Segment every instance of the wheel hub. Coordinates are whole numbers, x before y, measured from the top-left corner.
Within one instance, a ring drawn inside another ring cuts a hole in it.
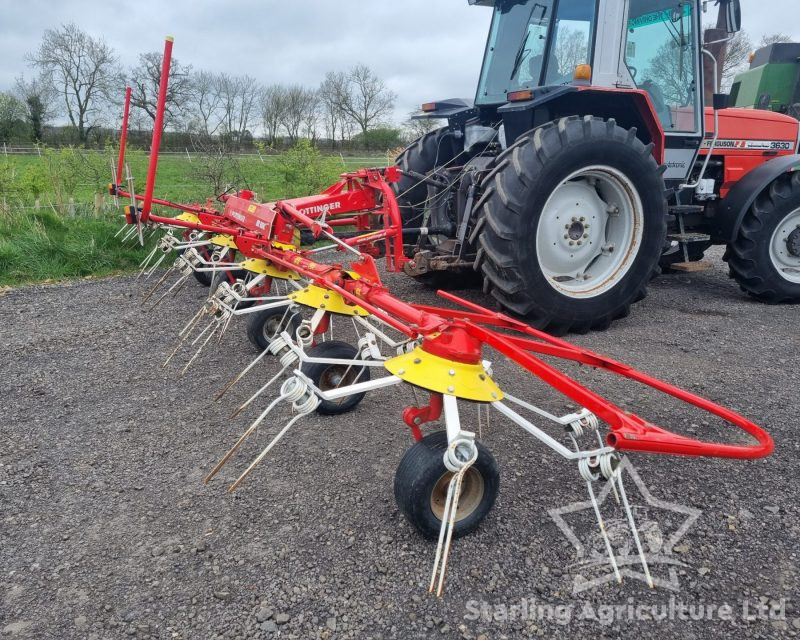
[[[636,253],[642,232],[641,207],[639,198],[627,177],[610,167],[594,166],[576,172],[567,178],[551,195],[540,215],[536,239],[537,255],[542,270],[556,289],[572,297],[593,297],[614,286],[627,271]]]
[[[796,257],[800,257],[800,226],[793,231],[789,235],[786,241],[787,245],[787,249],[790,255]]]
[[[477,469],[470,467],[464,476],[462,483],[456,514],[455,521],[460,521],[472,514],[479,505],[483,497],[485,488],[483,477]],[[430,500],[431,509],[440,521],[443,517],[448,487],[453,474],[447,471],[437,482],[433,489]]]

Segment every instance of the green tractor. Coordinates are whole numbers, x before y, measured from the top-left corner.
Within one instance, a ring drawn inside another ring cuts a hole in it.
[[[737,107],[762,109],[787,114],[800,120],[800,43],[775,43],[757,50],[751,60],[750,69],[737,76],[731,89],[731,105]]]

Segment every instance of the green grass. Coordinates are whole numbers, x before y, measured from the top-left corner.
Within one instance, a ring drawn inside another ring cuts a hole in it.
[[[135,270],[148,251],[132,241],[123,245],[114,236],[122,224],[121,205],[115,210],[109,196],[99,211],[94,210],[95,194],[103,193],[110,178],[109,153],[50,151],[43,156],[12,156],[0,159],[0,286],[129,272]],[[316,192],[310,184],[329,184],[341,171],[386,164],[385,157],[377,156],[370,162],[336,157],[308,159],[301,150],[299,159],[291,154],[283,158],[272,156],[239,157],[228,178],[238,188],[248,188],[256,192],[260,200],[267,201]],[[161,155],[155,189],[156,197],[183,203],[205,202],[206,198],[214,195],[212,183],[201,175],[202,159],[193,155],[191,162],[185,155]],[[143,192],[148,159],[142,152],[133,152],[127,158],[136,179],[136,191]],[[293,163],[287,173],[287,162]],[[39,209],[33,206],[38,199]]]

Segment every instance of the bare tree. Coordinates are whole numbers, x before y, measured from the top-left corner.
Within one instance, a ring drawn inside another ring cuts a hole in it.
[[[250,125],[253,113],[260,91],[260,87],[254,78],[246,75],[238,76],[220,75],[218,85],[223,126],[223,131],[236,144],[241,143]]]
[[[271,146],[275,146],[285,114],[286,108],[286,88],[282,85],[274,84],[264,88],[261,93],[259,101],[262,123],[265,133],[267,143]]]
[[[139,65],[131,71],[129,82],[132,89],[131,104],[145,112],[151,120],[155,122],[159,89],[162,67],[162,54],[157,52],[151,52],[139,55]],[[191,77],[191,66],[183,66],[177,59],[173,58],[169,69],[168,87],[165,104],[165,114],[164,127],[175,125],[181,121],[188,105],[192,90]]]
[[[16,137],[20,132],[21,128],[24,132],[25,114],[25,104],[15,96],[9,93],[0,92],[0,141],[5,142],[11,141],[12,137]]]
[[[346,73],[340,72],[328,72],[320,86],[318,92],[321,114],[327,134],[331,141],[331,145],[335,149],[337,130],[343,138],[345,122],[348,118],[341,105],[343,97],[348,93],[348,78]]]
[[[562,76],[567,76],[571,79],[577,65],[585,63],[589,60],[588,47],[589,37],[585,31],[563,27],[559,31],[554,53],[556,61],[558,65],[558,73]]]
[[[192,74],[190,79],[191,89],[188,98],[188,109],[190,116],[189,129],[206,137],[215,135],[222,124],[221,103],[221,98],[219,90],[219,78],[215,74],[205,71],[200,71]]]
[[[314,120],[313,113],[316,109],[316,92],[301,85],[293,85],[285,88],[285,106],[281,123],[288,136],[290,143],[294,144],[299,138],[303,125]]]
[[[46,77],[39,76],[29,81],[22,76],[15,80],[15,94],[22,101],[26,108],[26,117],[31,129],[32,138],[36,142],[40,142],[43,137],[43,129],[48,120],[54,116],[54,102],[57,96],[52,85]]]
[[[58,89],[70,123],[77,129],[79,140],[85,143],[91,130],[96,126],[94,118],[112,86],[112,80],[117,60],[114,50],[102,39],[93,38],[71,22],[56,29],[46,29],[39,50],[29,56],[30,62],[42,71]]]
[[[720,82],[722,88],[729,89],[736,75],[747,68],[749,63],[748,58],[754,47],[753,43],[746,32],[740,31],[732,36],[727,45],[722,66],[722,72]]]
[[[411,111],[408,115],[408,119],[403,123],[406,139],[410,142],[415,140],[434,130],[441,125],[441,121],[428,118],[414,118],[419,113],[416,111]]]
[[[789,43],[793,41],[792,37],[782,33],[776,33],[774,34],[767,34],[763,35],[760,41],[760,47],[768,46],[772,44]]]
[[[346,114],[358,125],[366,141],[368,129],[378,123],[392,112],[396,99],[396,95],[387,89],[383,81],[366,65],[357,65],[349,72],[347,85],[339,98],[340,109]]]

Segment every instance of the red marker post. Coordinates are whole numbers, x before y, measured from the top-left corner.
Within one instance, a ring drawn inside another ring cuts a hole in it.
[[[132,88],[130,86],[126,87],[124,108],[121,133],[115,187],[117,187],[122,184],[123,169],[127,139],[129,114]]]
[[[160,144],[163,126],[169,73],[173,43],[173,36],[166,36],[162,65],[156,113],[153,132],[144,200],[141,216],[141,222],[146,223],[150,217]]]

